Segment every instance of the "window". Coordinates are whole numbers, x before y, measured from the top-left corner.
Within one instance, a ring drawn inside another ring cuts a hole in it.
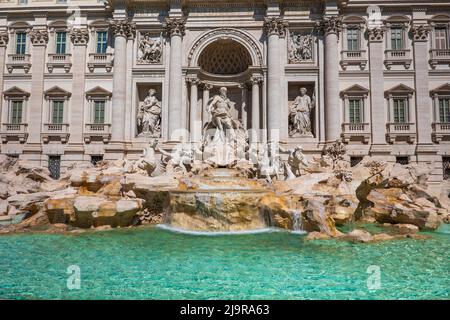
[[[403,165],[405,165],[409,164],[409,157],[407,156],[397,156],[396,159],[396,163]]]
[[[349,99],[348,104],[349,102],[349,122],[352,123],[362,123],[362,100],[360,99]]]
[[[51,177],[56,180],[60,178],[61,156],[49,156],[49,159],[48,168],[50,172],[50,177]]]
[[[391,49],[394,50],[400,50],[404,49],[403,46],[403,28],[399,27],[394,27],[390,29],[391,35]]]
[[[442,158],[443,168],[443,179],[446,180],[450,180],[450,157],[444,157]]]
[[[26,52],[26,33],[22,32],[18,32],[17,34],[16,32],[16,54],[25,54]]]
[[[67,33],[65,32],[56,32],[56,53],[59,54],[65,54],[66,52],[66,37]]]
[[[351,28],[347,29],[347,50],[352,51],[358,51],[359,49],[359,29],[355,28]]]
[[[52,102],[52,116],[51,123],[55,124],[59,124],[63,123],[64,103],[65,102],[60,100],[56,100]]]
[[[10,120],[12,124],[18,124],[22,123],[22,117],[23,101],[12,101],[11,112],[11,118]]]
[[[107,32],[105,31],[98,31],[97,34],[97,44],[96,53],[102,54],[106,53],[107,47]]]
[[[446,99],[439,99],[439,118],[441,123],[450,123],[450,99],[448,98],[444,98]]]
[[[360,163],[363,159],[363,157],[359,156],[351,156],[350,159],[350,163],[351,167],[354,167]]]
[[[394,122],[397,123],[404,123],[408,122],[408,120],[407,99],[403,98],[394,98],[393,101],[393,114]]]
[[[435,30],[435,49],[448,49],[448,31],[446,27],[436,27]]]
[[[97,124],[103,124],[105,121],[105,101],[103,100],[98,100],[94,101],[94,123]]]
[[[101,155],[92,155],[91,158],[91,162],[95,167],[99,162],[103,161],[103,156]]]

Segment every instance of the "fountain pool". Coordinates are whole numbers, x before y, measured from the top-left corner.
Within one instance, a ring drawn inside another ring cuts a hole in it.
[[[0,298],[7,299],[120,299],[351,299],[450,299],[449,253],[450,235],[448,231],[428,233],[432,239],[424,240],[409,239],[367,244],[355,244],[335,240],[306,241],[304,236],[287,232],[270,231],[263,233],[207,236],[176,233],[153,227],[145,227],[102,232],[88,232],[80,234],[20,234],[0,236]],[[69,290],[66,285],[68,276],[67,268],[72,265],[80,266],[81,289]],[[379,266],[381,273],[381,287],[375,291],[367,289],[368,269],[371,265]]]

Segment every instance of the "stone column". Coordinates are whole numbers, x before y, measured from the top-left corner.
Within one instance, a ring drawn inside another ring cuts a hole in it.
[[[167,18],[164,27],[167,34],[170,38],[170,48],[169,71],[169,99],[168,103],[169,115],[169,140],[178,140],[180,137],[172,135],[181,129],[184,129],[184,125],[182,122],[182,114],[183,110],[182,105],[182,89],[183,91],[182,82],[182,38],[184,34],[185,18]]]
[[[3,30],[5,31],[0,31],[0,122],[2,118],[3,120],[4,113],[5,113],[2,108],[2,104],[3,100],[2,94],[4,90],[4,85],[3,81],[5,64],[7,54],[6,50],[9,38],[7,30]]]
[[[371,107],[370,111],[371,119],[372,152],[376,152],[377,146],[386,145],[386,124],[387,124],[385,103],[384,96],[383,73],[384,68],[383,61],[384,57],[383,48],[383,43],[384,29],[381,27],[376,27],[368,29],[369,52],[370,68],[370,97]],[[370,119],[365,119],[366,123]],[[370,117],[368,113],[366,117]]]
[[[46,47],[48,40],[48,32],[46,27],[42,27],[35,29],[33,28],[29,33],[31,42],[33,46],[32,51],[32,57],[33,61],[31,69],[32,73],[32,83],[30,99],[27,122],[28,137],[27,142],[32,152],[34,151],[40,153],[41,147],[40,148],[41,141],[42,119],[43,103],[44,81],[45,57],[46,51]]]
[[[265,19],[264,25],[267,32],[268,43],[267,58],[268,85],[267,92],[267,127],[268,131],[267,134],[268,140],[278,139],[279,135],[278,131],[279,131],[281,122],[280,118],[281,110],[280,80],[281,70],[280,52],[279,43],[280,36],[284,37],[286,32],[287,23],[280,17],[271,17]]]
[[[320,25],[324,35],[324,44],[325,48],[324,61],[325,77],[324,82],[325,88],[325,138],[326,142],[336,141],[340,137],[341,129],[339,94],[339,78],[338,45],[338,39],[341,28],[341,22],[339,18],[335,16],[322,20]]]
[[[73,43],[74,48],[72,58],[73,56],[72,67],[73,72],[72,87],[72,96],[70,106],[68,109],[70,113],[70,144],[76,144],[83,145],[84,118],[85,86],[86,51],[89,38],[89,32],[87,28],[73,28],[70,32],[70,38]]]
[[[198,113],[198,84],[201,82],[196,78],[188,78],[188,83],[190,83],[190,126],[189,126],[191,141],[194,142],[198,142],[200,137],[201,131],[201,127],[199,118]]]
[[[411,31],[414,45],[414,58],[415,84],[416,114],[418,115],[416,118],[417,141],[420,146],[424,144],[431,145],[432,143],[432,117],[433,113],[432,102],[429,95],[428,48],[428,38],[430,27],[426,25],[415,25],[411,27]]]
[[[114,61],[113,84],[112,106],[111,137],[111,142],[122,143],[125,139],[125,123],[126,101],[126,85],[127,63],[127,38],[129,38],[131,33],[135,33],[135,26],[127,20],[111,20],[111,29],[114,36]]]
[[[210,90],[211,90],[213,86],[209,84],[204,82],[202,85],[203,89],[203,94],[202,103],[203,101],[202,119],[203,125],[211,120],[210,117],[209,113],[207,109],[208,103],[210,96]]]
[[[260,127],[260,85],[262,81],[262,77],[259,75],[253,75],[250,80],[252,88],[252,98],[251,121],[251,127],[254,136],[251,138],[254,140],[258,140]]]

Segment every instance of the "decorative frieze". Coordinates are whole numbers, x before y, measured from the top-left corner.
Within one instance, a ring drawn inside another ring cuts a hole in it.
[[[288,53],[289,63],[298,63],[309,62],[313,60],[313,38],[311,34],[301,34],[291,33],[289,41]]]
[[[140,39],[138,45],[138,62],[141,63],[153,64],[161,62],[162,52],[162,44],[160,36],[152,36],[150,33],[140,34]]]
[[[89,31],[86,29],[78,28],[74,28],[70,30],[70,38],[74,45],[87,45],[89,38]]]
[[[111,31],[114,36],[120,36],[124,37],[128,39],[130,38],[134,38],[136,31],[136,29],[135,24],[126,19],[125,20],[121,20],[111,19],[110,22],[110,27]]]
[[[185,27],[186,19],[184,18],[167,18],[165,19],[164,28],[165,32],[168,36],[172,36],[176,35],[183,36],[185,33]]]
[[[384,33],[384,29],[380,27],[376,27],[368,29],[367,28],[367,32],[368,40],[371,42],[379,42],[383,41]]]
[[[6,47],[8,43],[9,39],[8,33],[5,31],[0,31],[0,47]]]
[[[414,41],[426,41],[428,40],[428,36],[431,29],[430,26],[426,25],[413,25],[410,30],[412,37]]]
[[[48,32],[46,29],[33,29],[29,32],[31,43],[35,46],[42,46],[47,44],[48,42],[49,37]]]
[[[286,30],[288,26],[288,22],[286,21],[281,17],[266,17],[264,23],[264,27],[268,34],[271,35],[276,34],[280,36],[281,37],[285,37],[286,33]]]
[[[325,35],[327,34],[334,33],[339,35],[339,34],[342,30],[342,25],[341,18],[337,16],[332,16],[332,17],[324,19],[319,23],[319,27],[321,30]]]

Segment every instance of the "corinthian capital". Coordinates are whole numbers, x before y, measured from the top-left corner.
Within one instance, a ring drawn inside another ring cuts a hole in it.
[[[186,19],[184,18],[166,18],[163,28],[168,36],[178,35],[183,36],[185,33],[185,25]]]
[[[0,31],[0,47],[4,47],[7,46],[9,38],[8,33],[7,31]]]
[[[280,36],[280,37],[284,37],[286,34],[286,29],[288,25],[288,23],[281,17],[266,17],[264,23],[264,27],[268,34],[271,35],[276,34]]]
[[[48,40],[48,31],[45,29],[33,29],[29,32],[31,43],[35,46],[42,46],[47,44]]]
[[[368,40],[372,42],[379,42],[383,40],[384,34],[384,29],[380,27],[375,27],[367,30],[367,32]]]
[[[112,33],[115,37],[120,36],[122,36],[126,38],[134,38],[136,31],[136,29],[135,24],[126,19],[125,20],[121,20],[111,19],[110,22],[110,28],[112,32]]]
[[[89,31],[86,29],[78,28],[74,28],[70,30],[70,38],[74,45],[87,45],[89,38]]]
[[[427,25],[412,25],[410,31],[411,33],[414,41],[426,41],[428,40],[428,36],[431,28]]]
[[[326,18],[319,23],[319,27],[325,35],[327,34],[336,33],[338,36],[342,28],[341,19],[337,16],[333,16],[329,18]]]

